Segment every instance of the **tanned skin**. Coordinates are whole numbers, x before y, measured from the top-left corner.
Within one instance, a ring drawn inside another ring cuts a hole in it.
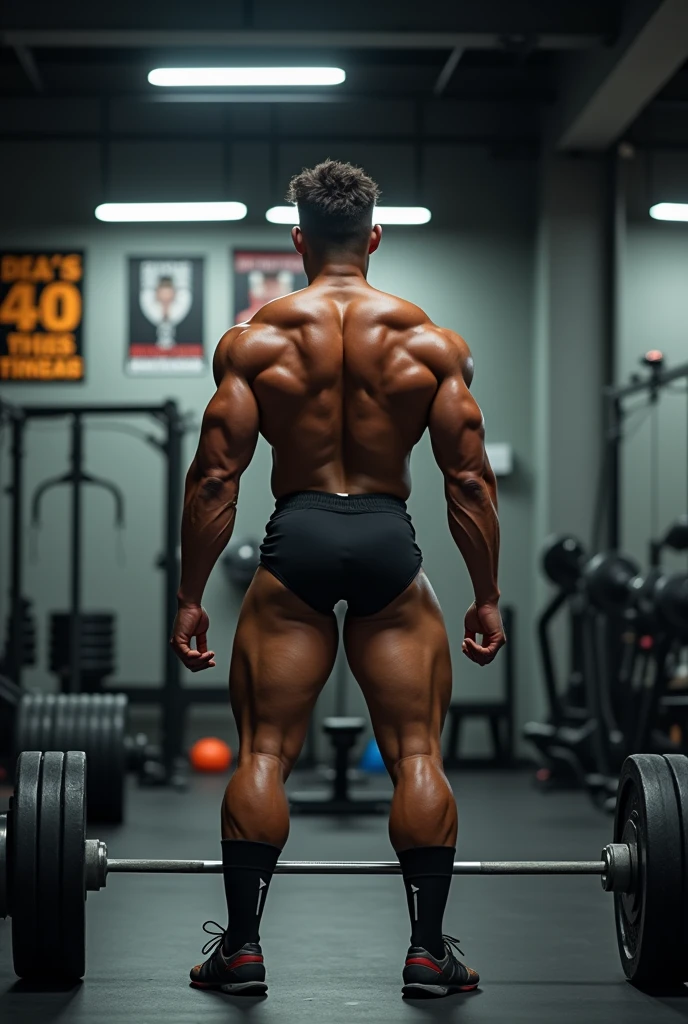
[[[498,605],[499,530],[495,479],[485,452],[483,416],[469,390],[474,368],[468,346],[459,335],[436,326],[419,307],[367,285],[368,256],[380,245],[381,229],[376,226],[359,252],[326,251],[295,227],[292,240],[303,259],[310,286],[266,305],[247,323],[232,328],[220,341],[213,364],[217,390],[205,413],[198,449],[187,477],[182,532],[182,573],[172,645],[185,666],[195,673],[216,665],[207,640],[209,621],[201,603],[206,582],[234,527],[241,476],[250,463],[260,432],[273,448],[272,490],[276,497],[305,490],[358,494],[387,493],[406,499],[410,492],[409,457],[427,427],[436,460],[443,474],[450,532],[465,560],[476,597],[465,618],[464,656],[480,666],[490,663],[506,640]],[[230,697],[240,736],[238,766],[227,788],[222,809],[222,837],[265,842],[283,848],[290,824],[284,784],[301,750],[313,706],[332,669],[339,639],[335,616],[314,611],[261,566],[246,593],[236,631],[230,671]],[[377,615],[345,619],[344,642],[349,663],[367,701],[377,742],[395,787],[390,816],[390,837],[396,852],[415,846],[456,844],[457,808],[442,765],[440,734],[453,689],[449,647],[440,606],[423,571],[405,591]]]

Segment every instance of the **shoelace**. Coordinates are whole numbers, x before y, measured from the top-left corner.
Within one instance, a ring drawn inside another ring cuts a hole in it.
[[[215,952],[224,940],[225,930],[215,921],[207,920],[202,926],[205,933],[212,936],[204,945],[201,950],[202,954],[207,956]],[[206,926],[213,925],[219,931],[213,931]]]
[[[461,956],[465,956],[465,955],[459,946],[461,940],[445,934],[443,938],[445,949],[448,954],[452,955],[452,949],[456,950]]]

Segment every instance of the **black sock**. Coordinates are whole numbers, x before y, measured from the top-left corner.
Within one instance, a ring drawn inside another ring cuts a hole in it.
[[[235,952],[245,944],[259,942],[259,928],[269,886],[276,863],[281,852],[277,847],[264,843],[241,840],[222,840],[222,855],[224,883],[228,909],[228,927],[224,942],[225,955]]]
[[[398,854],[404,881],[412,930],[411,945],[422,947],[441,960],[445,955],[442,921],[452,878],[455,847],[432,846],[407,849]]]

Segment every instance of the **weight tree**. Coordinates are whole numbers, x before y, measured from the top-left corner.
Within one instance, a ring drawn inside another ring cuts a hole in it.
[[[119,404],[105,405],[74,404],[16,405],[0,400],[0,422],[9,423],[11,476],[8,492],[11,499],[10,537],[10,623],[8,648],[5,659],[5,671],[15,683],[21,685],[23,665],[22,651],[23,639],[22,602],[23,591],[24,495],[24,464],[26,456],[26,430],[30,421],[70,418],[71,439],[69,467],[66,479],[71,493],[70,553],[70,645],[69,690],[75,693],[81,690],[79,652],[82,583],[83,459],[83,439],[88,417],[145,417],[163,425],[164,433],[161,439],[150,436],[145,439],[164,457],[166,466],[162,523],[164,548],[158,563],[163,572],[163,600],[165,629],[161,642],[163,686],[130,684],[116,687],[117,692],[126,694],[132,703],[151,704],[160,708],[162,763],[157,781],[164,784],[184,781],[180,766],[185,759],[183,744],[187,708],[194,703],[227,703],[227,686],[184,687],[181,682],[181,667],[168,642],[168,633],[176,614],[179,571],[179,542],[182,501],[182,442],[188,423],[175,401],[169,400],[160,405]]]

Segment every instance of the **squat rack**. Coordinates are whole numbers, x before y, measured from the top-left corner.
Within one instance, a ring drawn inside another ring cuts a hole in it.
[[[669,369],[665,368],[661,351],[651,351],[644,358],[644,362],[650,369],[650,376],[644,379],[634,374],[628,384],[617,386],[608,386],[603,391],[606,432],[605,437],[608,494],[607,501],[607,547],[609,551],[619,550],[621,527],[621,451],[624,438],[623,426],[627,414],[624,405],[625,399],[636,394],[647,393],[651,404],[657,403],[661,390],[677,380],[688,379],[688,362]],[[598,518],[595,531],[597,541],[601,541],[600,532],[601,522]],[[602,508],[598,506],[598,516]],[[596,548],[602,545],[595,543]]]
[[[179,573],[178,551],[182,500],[182,443],[187,423],[176,402],[170,399],[160,405],[118,404],[101,405],[77,404],[16,405],[0,399],[0,422],[9,422],[11,434],[10,452],[11,480],[7,490],[11,499],[10,540],[10,623],[6,670],[15,683],[21,686],[22,670],[23,623],[22,618],[24,526],[23,522],[25,438],[28,421],[71,417],[71,438],[68,478],[71,495],[70,558],[70,624],[71,630],[69,688],[72,693],[81,690],[79,650],[80,620],[82,609],[82,542],[83,502],[82,497],[85,417],[146,416],[165,426],[162,440],[149,435],[146,439],[166,459],[163,518],[164,548],[158,563],[163,572],[163,601],[165,629],[162,641],[163,686],[129,684],[116,687],[117,692],[125,693],[132,703],[157,705],[160,709],[162,783],[181,781],[180,771],[187,708],[193,703],[225,703],[228,698],[226,686],[182,686],[181,666],[168,642],[168,632],[176,614]]]

